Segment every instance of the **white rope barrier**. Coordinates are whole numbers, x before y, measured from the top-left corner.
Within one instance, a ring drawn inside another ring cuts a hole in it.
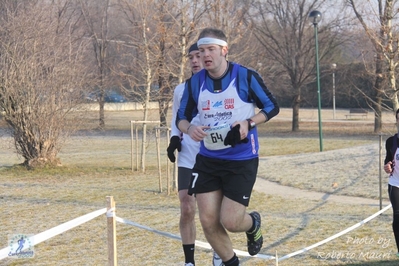
[[[282,257],[277,259],[277,261],[282,261],[284,260],[305,252],[326,243],[347,233],[365,224],[371,220],[378,216],[387,210],[392,207],[390,203],[389,205],[358,223],[336,234],[316,243],[312,245],[286,255]],[[145,226],[139,224],[116,216],[116,221],[122,223],[127,224],[143,229],[168,237],[179,240],[182,240],[179,236],[169,233],[161,231]],[[254,255],[256,256],[252,256],[247,252],[243,251],[234,249],[234,251],[238,256],[249,257],[254,257],[269,260],[277,258],[269,255],[260,254]],[[207,249],[212,249],[209,243],[204,242],[196,240],[195,243],[198,246]]]
[[[384,208],[372,215],[360,222],[326,239],[309,246],[297,251],[284,256],[277,260],[281,261],[297,255],[310,250],[316,247],[326,243],[347,233],[365,224],[371,220],[378,216],[387,210],[392,207],[391,203]]]
[[[116,221],[122,223],[134,226],[157,234],[172,238],[173,239],[180,240],[182,239],[178,236],[170,233],[160,231],[143,225],[141,225],[132,221],[127,220],[116,216]]]
[[[170,233],[157,230],[149,227],[118,217],[116,217],[116,221],[122,223],[134,226],[154,233],[174,239],[179,240],[181,240],[181,237]],[[252,256],[247,252],[239,250],[234,249],[234,251],[238,256],[249,257],[253,257],[265,259],[270,260],[270,259],[274,259],[275,257],[267,255],[262,254],[258,254],[254,256]],[[204,242],[196,240],[195,243],[198,246],[207,249],[212,249],[212,248],[209,243]]]
[[[105,213],[107,217],[112,217],[118,222],[130,225],[177,240],[181,240],[181,237],[170,233],[157,230],[116,216],[115,213],[115,208],[113,207],[108,210],[105,208],[92,212],[52,228],[36,235],[32,236],[27,239],[33,246],[62,233],[89,221]],[[393,206],[390,203],[389,205],[358,223],[338,233],[312,245],[286,255],[280,258],[263,254],[258,254],[254,256],[249,255],[249,253],[244,251],[234,249],[234,251],[238,256],[249,257],[254,257],[269,260],[274,259],[278,262],[292,257],[305,252],[326,243],[347,233],[365,224],[389,209]],[[0,260],[1,260],[9,256],[10,250],[15,250],[18,248],[18,244],[16,243],[11,246],[7,247],[0,250]],[[212,249],[209,243],[196,240],[195,244],[200,247],[207,249]]]
[[[109,209],[108,209],[106,213],[106,217],[110,218],[111,217],[115,217],[115,208],[114,207]]]
[[[80,225],[89,221],[107,212],[107,208],[104,208],[87,214],[57,226],[38,234],[28,238],[28,242],[32,243],[32,246],[36,245],[44,241],[62,233]],[[0,260],[7,258],[11,248],[14,250],[19,247],[17,243],[11,247],[7,247],[0,250]]]

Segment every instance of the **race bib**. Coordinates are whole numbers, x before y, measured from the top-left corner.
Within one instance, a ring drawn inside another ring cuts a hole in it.
[[[207,136],[204,139],[204,145],[207,149],[212,150],[217,150],[224,149],[230,147],[230,145],[226,146],[224,144],[224,140],[227,134],[230,130],[230,125],[228,124],[222,124],[224,125],[220,125],[204,130],[207,132]]]

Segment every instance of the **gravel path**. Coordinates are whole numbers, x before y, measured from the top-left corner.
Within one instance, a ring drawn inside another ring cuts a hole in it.
[[[262,178],[257,178],[254,189],[259,192],[261,192],[270,195],[274,195],[286,198],[290,198],[292,199],[299,198],[313,200],[326,201],[330,201],[339,203],[350,204],[373,205],[379,205],[380,203],[379,199],[371,199],[360,197],[347,196],[337,195],[312,191],[303,190],[292,187],[280,185],[274,182],[268,181]],[[388,200],[384,199],[382,202],[383,207],[384,206],[390,203]]]
[[[380,192],[379,177],[379,144],[372,144],[352,148],[314,153],[280,156],[274,156],[260,159],[257,181],[254,188],[256,191],[263,192],[270,195],[277,195],[282,197],[301,198],[312,200],[335,201],[333,202],[352,204],[380,204],[379,196]],[[381,177],[382,205],[389,204],[388,196],[386,191],[387,183],[387,177],[385,173],[381,173]]]

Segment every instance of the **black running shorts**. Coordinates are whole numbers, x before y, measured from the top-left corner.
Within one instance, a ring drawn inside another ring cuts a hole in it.
[[[252,190],[256,180],[259,159],[257,158],[246,160],[237,161],[231,160],[225,160],[210,158],[198,154],[196,160],[188,193],[191,195],[215,191],[221,189],[224,196],[245,206],[248,206]]]
[[[187,168],[183,167],[178,167],[178,191],[185,189],[188,189],[189,187],[192,176],[192,169]]]

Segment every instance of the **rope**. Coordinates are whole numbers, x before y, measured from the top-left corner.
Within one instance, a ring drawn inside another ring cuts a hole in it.
[[[62,233],[80,225],[89,221],[101,215],[106,213],[107,209],[105,208],[98,210],[90,213],[69,221],[38,234],[30,237],[27,240],[27,242],[30,242],[33,246]],[[18,247],[17,243],[11,247],[7,247],[0,250],[0,260],[1,260],[7,257],[11,249],[15,251]]]
[[[116,217],[116,221],[126,224],[134,226],[151,232],[177,240],[181,240],[181,237],[170,233],[157,230],[128,220],[118,217]],[[247,252],[239,250],[234,249],[234,251],[237,255],[245,257],[253,257],[265,259],[269,260],[275,258],[272,256],[262,254],[258,254],[254,256],[252,256]],[[204,242],[196,240],[195,243],[198,246],[207,249],[212,249],[212,248],[209,243]]]

